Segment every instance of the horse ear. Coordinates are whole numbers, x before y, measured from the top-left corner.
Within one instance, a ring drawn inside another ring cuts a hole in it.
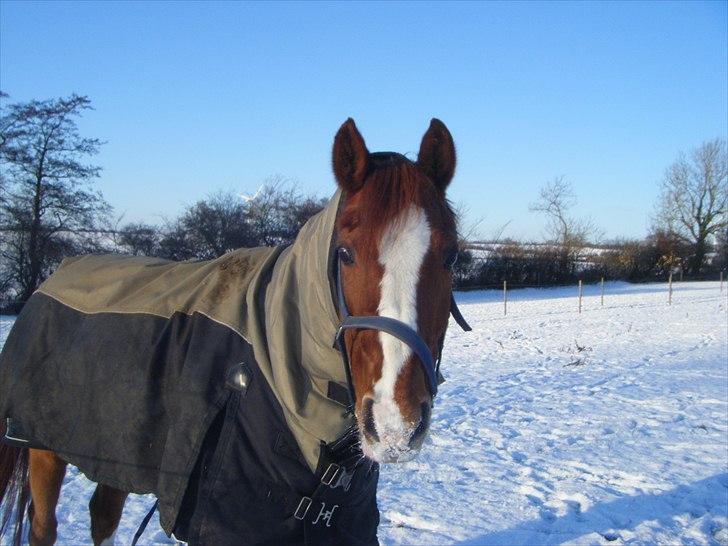
[[[349,118],[342,125],[335,136],[332,161],[334,174],[338,184],[344,190],[352,193],[360,189],[366,176],[369,154],[364,141],[353,120]]]
[[[417,164],[439,190],[444,192],[452,179],[455,170],[456,158],[455,146],[451,135],[448,129],[440,120],[433,118],[429,127],[422,140],[417,160]]]

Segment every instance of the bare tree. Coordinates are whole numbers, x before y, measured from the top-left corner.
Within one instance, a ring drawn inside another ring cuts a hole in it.
[[[247,217],[256,236],[258,245],[271,246],[291,243],[302,225],[325,206],[327,200],[302,195],[294,181],[276,175],[268,178],[253,199],[249,198],[247,202]]]
[[[458,242],[457,257],[452,269],[453,273],[453,281],[456,287],[463,287],[474,275],[475,259],[472,247],[472,243],[483,239],[481,228],[485,218],[481,217],[470,221],[467,225],[463,224],[463,219],[470,216],[471,206],[464,201],[460,201],[452,206],[454,215],[458,220],[457,230],[458,234]],[[503,232],[510,222],[510,221],[496,229],[493,237],[487,240],[498,242]]]
[[[0,114],[0,161],[4,199],[0,203],[0,251],[20,301],[26,300],[64,256],[95,246],[90,236],[105,220],[110,209],[99,193],[88,187],[100,174],[100,167],[85,162],[88,157],[97,153],[102,142],[97,139],[81,137],[75,121],[85,111],[91,109],[90,100],[84,96],[72,95],[67,98],[3,105]]]
[[[188,207],[176,220],[167,222],[160,245],[161,249],[160,254],[165,258],[179,260],[194,258],[199,259],[214,259],[236,248],[256,246],[256,239],[247,218],[245,205],[239,197],[231,192],[219,192]]]
[[[482,216],[472,220],[465,226],[462,220],[470,216],[471,208],[469,204],[464,201],[459,201],[452,206],[455,217],[458,219],[458,238],[460,247],[464,248],[470,243],[483,239],[482,227],[485,217]],[[510,220],[502,226],[496,229],[494,235],[487,240],[497,241],[510,223]]]
[[[576,205],[577,201],[572,187],[562,174],[549,182],[540,190],[538,200],[530,205],[529,209],[533,212],[543,213],[547,218],[547,229],[551,242],[559,247],[560,259],[560,266],[565,269],[573,269],[583,248],[591,238],[598,238],[599,232],[591,220],[575,218],[571,216],[569,211]]]
[[[703,266],[712,238],[728,226],[728,164],[725,141],[716,139],[705,143],[692,151],[689,156],[681,153],[676,161],[667,168],[663,179],[654,221],[660,228],[675,234],[692,247],[692,254],[689,261],[689,271],[694,275],[699,274]]]
[[[161,236],[159,228],[153,225],[142,223],[130,223],[125,225],[115,233],[114,241],[120,249],[133,255],[150,256],[155,256],[159,254]]]
[[[209,259],[218,257],[231,250],[242,247],[267,246],[290,244],[295,238],[302,225],[312,216],[322,209],[327,201],[311,196],[302,196],[295,185],[279,178],[271,178],[252,196],[243,196],[228,192],[217,193],[188,207],[179,218],[166,223],[159,245],[158,255],[173,260],[198,259]]]

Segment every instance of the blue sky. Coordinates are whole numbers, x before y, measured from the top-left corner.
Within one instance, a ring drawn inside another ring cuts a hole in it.
[[[563,174],[572,182],[579,200],[575,215],[590,216],[608,237],[645,235],[663,171],[679,152],[728,133],[727,2],[573,3],[214,3],[0,2],[0,7],[0,87],[14,101],[63,96],[74,92],[90,96],[96,109],[82,119],[82,132],[108,141],[96,161],[105,168],[98,186],[124,220],[156,221],[217,190],[251,193],[271,174],[297,179],[303,190],[325,196],[334,192],[329,155],[334,134],[346,117],[354,117],[371,151],[391,150],[416,155],[420,139],[433,115],[448,124],[458,146],[459,166],[448,195],[469,208],[466,224],[482,219],[479,231],[487,238],[510,220],[504,235],[538,240],[543,234],[544,219],[527,210],[544,182]]]

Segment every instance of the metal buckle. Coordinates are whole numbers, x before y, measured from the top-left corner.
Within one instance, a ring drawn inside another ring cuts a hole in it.
[[[334,488],[341,487],[346,492],[348,492],[350,488],[352,480],[357,469],[354,469],[349,473],[344,466],[342,468],[338,478],[334,484],[330,485],[331,489],[336,489]]]
[[[326,470],[323,475],[321,479],[321,483],[325,485],[330,486],[336,477],[340,468],[339,464],[331,463]]]
[[[304,496],[299,503],[299,504],[294,513],[294,517],[299,520],[303,520],[305,517],[312,503],[312,498]]]

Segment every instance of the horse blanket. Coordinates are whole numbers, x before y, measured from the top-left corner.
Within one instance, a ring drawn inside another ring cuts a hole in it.
[[[60,455],[92,480],[134,493],[154,493],[159,499],[160,522],[166,533],[193,544],[377,544],[376,531],[379,519],[376,501],[378,466],[347,466],[355,446],[342,440],[354,424],[341,395],[347,384],[341,356],[332,345],[339,321],[334,300],[334,225],[341,197],[339,191],[324,209],[305,224],[294,243],[288,247],[239,249],[212,261],[178,263],[154,258],[102,255],[70,258],[38,289],[19,315],[0,356],[0,416],[20,422],[27,437]]]

